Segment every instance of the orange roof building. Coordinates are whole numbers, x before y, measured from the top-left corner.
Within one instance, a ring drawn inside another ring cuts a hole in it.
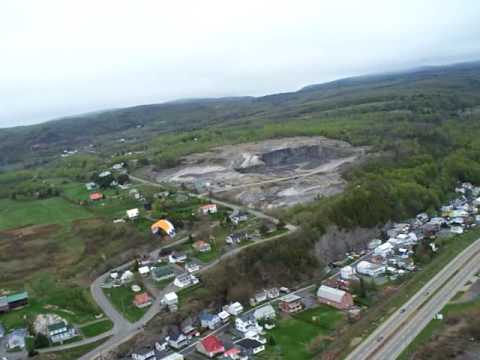
[[[172,237],[175,235],[175,229],[173,225],[170,221],[163,219],[162,219],[151,225],[151,230],[153,234],[157,234],[160,232],[162,232]]]

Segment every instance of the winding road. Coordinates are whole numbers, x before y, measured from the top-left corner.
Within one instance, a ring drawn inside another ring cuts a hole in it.
[[[111,270],[95,279],[90,287],[91,294],[95,301],[105,314],[113,323],[112,329],[95,337],[83,339],[77,342],[55,347],[39,350],[44,353],[71,349],[80,346],[94,343],[105,338],[105,342],[81,357],[80,360],[92,360],[100,358],[143,331],[144,326],[158,314],[162,308],[161,299],[165,293],[176,290],[173,285],[169,285],[158,294],[153,303],[141,319],[134,323],[127,321],[118,310],[117,311],[103,292],[102,285],[109,275],[111,271],[129,269],[135,261],[131,261]],[[233,249],[212,262],[204,266],[199,272],[205,272],[216,266],[222,261],[231,257],[236,256],[244,250],[256,245],[281,238],[286,236],[297,230],[297,227],[291,224],[286,224],[286,232],[278,235],[256,241],[254,243]],[[253,209],[245,209],[241,206],[224,201],[213,199],[206,194],[189,194],[195,197],[205,199],[213,203],[233,209],[244,210],[257,217],[278,223],[278,219]],[[151,254],[157,253],[163,248],[174,246],[182,243],[188,241],[188,236],[177,241],[165,245],[151,252]],[[157,183],[134,176],[130,175],[132,180],[152,186],[161,187],[161,185]]]

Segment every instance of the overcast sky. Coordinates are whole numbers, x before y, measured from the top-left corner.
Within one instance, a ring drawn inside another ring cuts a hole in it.
[[[30,124],[62,116],[109,108],[160,102],[181,98],[263,94],[296,90],[303,86],[348,76],[404,69],[424,65],[449,63],[480,59],[480,1],[476,0],[349,0],[242,1],[94,0],[71,1],[35,0],[0,0],[0,127]]]

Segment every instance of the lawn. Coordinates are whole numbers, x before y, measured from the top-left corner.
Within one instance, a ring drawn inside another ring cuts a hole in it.
[[[89,337],[93,337],[108,331],[112,329],[113,325],[113,323],[108,319],[106,319],[101,321],[97,322],[81,327],[81,331],[84,336],[88,338]]]
[[[86,209],[80,206],[75,205],[60,197],[54,197],[49,199],[39,200],[22,200],[0,199],[0,230],[20,227],[29,225],[50,224],[67,224],[75,220],[89,218],[93,215]]]
[[[25,327],[27,320],[33,320],[39,314],[55,313],[71,323],[79,324],[94,320],[96,315],[101,312],[94,302],[88,290],[75,286],[71,286],[54,280],[50,274],[43,273],[38,275],[26,284],[26,289],[29,293],[29,304],[22,308],[0,315],[0,321],[5,327],[8,330],[18,327]]]
[[[141,309],[138,308],[133,304],[134,294],[129,287],[116,287],[118,288],[102,289],[111,302],[122,315],[130,322],[134,322],[140,319],[145,313],[148,309],[148,307]]]
[[[39,360],[74,360],[78,359],[83,355],[87,353],[96,348],[109,339],[103,339],[90,344],[88,344],[77,347],[67,350],[50,353],[40,354],[38,357]]]
[[[314,342],[316,338],[323,336],[328,337],[335,329],[336,325],[343,317],[343,313],[333,308],[322,305],[316,308],[304,311],[296,315],[279,320],[276,327],[268,332],[267,338],[273,337],[275,345],[271,345],[267,347],[267,351],[258,358],[268,359],[276,355],[284,359],[290,359],[294,360],[301,359],[309,359],[316,355],[310,352],[309,345]],[[320,344],[327,340],[320,340]]]

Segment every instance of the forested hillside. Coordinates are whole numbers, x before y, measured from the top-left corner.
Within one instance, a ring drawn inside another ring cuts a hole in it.
[[[480,62],[452,66],[425,68],[410,72],[345,79],[325,84],[308,86],[296,92],[272,95],[257,98],[249,97],[183,101],[113,110],[62,119],[38,125],[0,130],[0,166],[12,165],[22,161],[25,166],[41,162],[65,149],[80,148],[92,144],[98,152],[113,150],[122,151],[141,148],[159,135],[187,131],[205,129],[221,131],[232,126],[247,131],[259,126],[286,123],[294,126],[297,121],[307,121],[309,126],[323,124],[336,129],[336,123],[355,126],[358,118],[367,119],[376,126],[377,118],[421,122],[436,123],[457,115],[475,114],[480,103]],[[303,126],[302,122],[297,124],[296,128]],[[363,141],[355,138],[351,141]]]

